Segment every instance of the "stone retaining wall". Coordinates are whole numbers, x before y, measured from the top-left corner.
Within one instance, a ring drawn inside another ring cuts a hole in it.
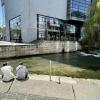
[[[75,42],[71,41],[43,41],[41,42],[40,42],[32,44],[17,45],[1,45],[0,48],[0,58],[7,58],[14,57],[25,56],[32,55],[43,54],[54,53],[58,53],[62,52],[63,49],[65,52],[69,52],[76,51],[81,49],[81,47],[78,42],[74,41]]]

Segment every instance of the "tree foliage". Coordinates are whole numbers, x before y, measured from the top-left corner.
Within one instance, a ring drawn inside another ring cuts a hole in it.
[[[99,35],[100,37],[99,33],[100,35],[100,9],[98,5],[98,4],[100,1],[100,0],[93,0],[93,1],[89,9],[89,15],[84,25],[85,29],[84,32],[85,34],[84,35],[83,42],[87,45],[88,45],[89,48],[94,48],[92,47],[98,46],[98,45],[100,41],[99,37],[100,39]]]
[[[4,32],[3,31],[3,28],[1,26],[0,28],[0,33]]]

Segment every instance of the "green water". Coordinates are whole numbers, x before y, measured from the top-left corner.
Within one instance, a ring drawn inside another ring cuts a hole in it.
[[[82,68],[84,68],[94,70],[100,70],[100,57],[86,56],[81,55],[78,51],[77,53],[70,53],[58,54],[48,55],[44,55],[42,56],[43,58],[55,61],[62,63],[71,65],[76,66]]]
[[[50,59],[52,62],[52,73],[54,76],[54,72],[53,72],[55,69],[55,75],[59,75],[75,77],[89,78],[93,78],[100,79],[100,60],[99,56],[98,58],[91,56],[83,56],[78,53],[80,52],[75,53],[76,52],[72,53],[68,53],[60,54],[56,54],[40,55],[35,56],[20,58],[16,58],[10,59],[0,60],[0,67],[2,67],[2,64],[6,62],[14,68],[14,72],[17,65],[18,66],[19,63],[22,62],[26,65],[30,73],[41,74],[49,74],[50,70]]]

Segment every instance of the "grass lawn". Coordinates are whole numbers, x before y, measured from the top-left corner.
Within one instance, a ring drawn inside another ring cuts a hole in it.
[[[100,72],[99,68],[98,70],[93,70],[88,68],[82,67],[77,67],[77,65],[75,65],[75,66],[71,64],[67,64],[53,60],[51,62],[51,67],[52,75],[57,75],[70,77],[85,78],[100,79]],[[8,62],[9,66],[10,65],[15,69],[16,67],[16,65],[17,67],[19,63],[22,62],[26,65],[29,71],[29,73],[34,74],[47,74],[45,75],[49,74],[50,70],[50,60],[40,56],[36,56],[34,57],[25,58],[21,58],[17,59],[19,58],[14,59],[4,60],[0,60],[0,67],[2,67],[2,65],[4,62]],[[83,63],[82,65],[84,66]]]

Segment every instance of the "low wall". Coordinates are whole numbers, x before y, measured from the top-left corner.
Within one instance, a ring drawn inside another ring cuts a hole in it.
[[[28,44],[18,45],[19,44],[15,45],[0,45],[0,58],[7,58],[14,57],[25,56],[32,55],[43,54],[54,53],[58,53],[62,52],[63,49],[65,53],[66,52],[69,52],[76,51],[81,49],[81,47],[77,41],[72,42],[74,41],[43,41],[41,42],[40,42],[32,44]]]

